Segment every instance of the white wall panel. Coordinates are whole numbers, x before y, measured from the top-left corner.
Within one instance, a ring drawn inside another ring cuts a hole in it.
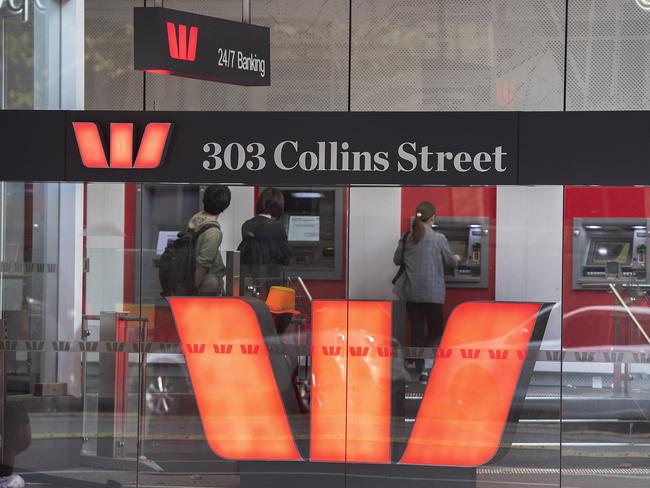
[[[58,316],[58,340],[65,340],[72,341],[81,339],[83,264],[83,184],[77,183],[65,183],[60,185],[59,246]],[[80,385],[81,371],[80,354],[76,353],[58,355],[57,380],[68,384],[68,395],[80,396],[81,391]]]
[[[220,215],[219,220],[223,234],[223,240],[221,248],[225,260],[225,252],[236,249],[241,240],[241,227],[242,223],[254,215],[254,187],[248,186],[244,187],[230,186],[232,196],[230,206],[224,213]]]
[[[559,186],[529,187],[507,187],[497,188],[496,283],[496,300],[517,301],[560,302],[562,295],[562,234],[563,212],[563,188]],[[559,307],[552,313],[545,337],[545,341],[560,341],[560,316]]]
[[[87,195],[86,256],[89,261],[89,271],[86,276],[86,314],[98,314],[102,311],[117,311],[122,310],[124,287],[124,231],[125,203],[124,184],[106,184],[94,183],[87,186]]]
[[[354,299],[392,299],[392,289],[391,280],[397,270],[392,261],[394,251],[400,236],[401,189],[392,187],[350,188],[349,229],[349,298]]]

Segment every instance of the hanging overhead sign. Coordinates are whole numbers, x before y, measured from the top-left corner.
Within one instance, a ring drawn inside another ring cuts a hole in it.
[[[158,7],[135,7],[134,12],[134,69],[161,74],[165,74],[251,86],[270,86],[270,29],[266,27],[220,19],[212,17]]]

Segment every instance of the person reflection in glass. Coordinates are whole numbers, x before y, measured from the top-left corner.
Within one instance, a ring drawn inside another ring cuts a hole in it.
[[[416,347],[434,347],[438,345],[444,331],[443,306],[445,299],[445,270],[454,269],[460,258],[452,253],[446,237],[433,229],[437,211],[432,203],[425,201],[417,206],[411,229],[402,237],[394,254],[394,262],[402,271],[395,283],[395,294],[406,302],[406,307],[411,329],[411,346]],[[415,359],[416,371],[422,381],[426,381],[428,374],[424,370],[424,359]]]

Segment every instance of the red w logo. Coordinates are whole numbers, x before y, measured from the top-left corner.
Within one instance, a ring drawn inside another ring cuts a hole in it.
[[[189,36],[187,32],[187,26],[183,24],[178,24],[178,32],[177,34],[175,25],[171,22],[167,22],[166,25],[167,29],[169,53],[171,58],[174,59],[183,60],[192,62],[195,61],[196,55],[198,35],[198,27],[194,26],[190,27]]]
[[[261,301],[252,299],[172,297],[169,301],[181,340],[185,344],[215,344],[215,353],[191,354],[186,351],[186,358],[208,445],[222,458],[240,460],[269,460],[421,465],[478,466],[491,460],[500,448],[506,423],[514,420],[528,385],[534,362],[503,353],[509,349],[535,353],[543,334],[551,307],[530,303],[468,302],[457,307],[449,318],[439,350],[445,352],[436,361],[413,427],[402,453],[394,449],[391,431],[391,387],[397,378],[393,376],[398,358],[377,352],[390,350],[393,337],[392,302],[315,300],[312,304],[311,369],[312,383],[309,449],[296,442],[297,433],[304,433],[304,423],[295,423],[299,412],[295,397],[286,387],[291,384],[289,369],[283,356],[268,353],[268,343],[277,343],[278,339],[270,313]],[[478,346],[499,352],[495,359],[468,351],[480,351]],[[235,347],[230,354],[222,354],[221,349],[240,343],[241,352]],[[260,354],[250,353],[257,347]]]
[[[110,123],[110,165],[107,159],[104,145],[97,124],[90,122],[72,122],[83,165],[88,168],[152,169],[159,167],[164,159],[173,125],[169,123],[149,123],[145,128],[141,143],[134,164],[133,159],[134,148],[133,141],[133,123]]]

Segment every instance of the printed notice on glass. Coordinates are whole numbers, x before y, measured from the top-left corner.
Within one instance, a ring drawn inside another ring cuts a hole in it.
[[[320,235],[320,216],[290,216],[289,221],[288,240],[291,241],[311,241],[309,242],[319,241]]]

